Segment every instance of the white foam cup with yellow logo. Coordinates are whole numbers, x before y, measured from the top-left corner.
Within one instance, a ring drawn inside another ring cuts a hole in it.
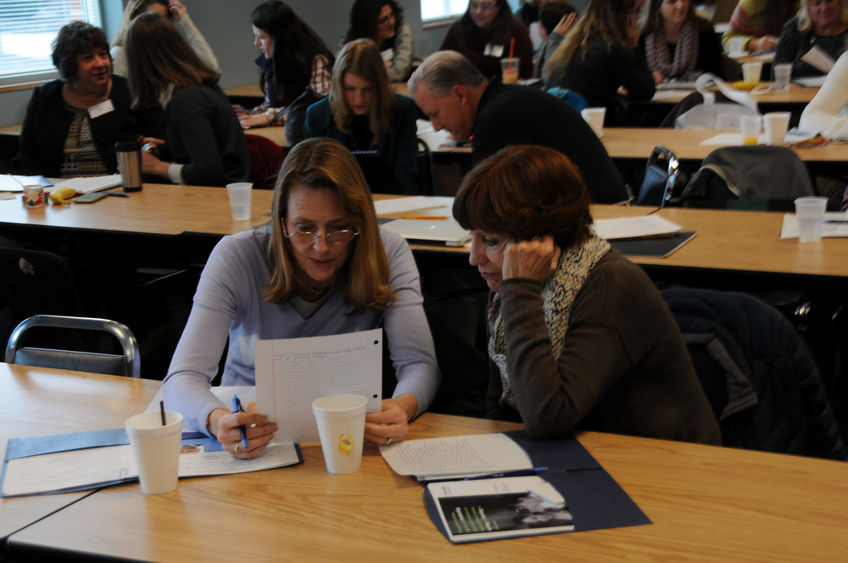
[[[312,406],[318,429],[326,466],[329,473],[351,473],[359,470],[361,464],[367,397],[355,394],[336,394],[318,398],[313,401]]]

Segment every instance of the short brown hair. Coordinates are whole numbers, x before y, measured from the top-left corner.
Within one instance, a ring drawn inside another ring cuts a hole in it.
[[[564,249],[583,242],[588,237],[592,220],[589,210],[590,196],[578,168],[563,154],[547,147],[528,145],[516,145],[504,148],[475,167],[465,178],[457,193],[453,206],[453,215],[465,229],[504,234],[514,240],[527,240],[540,235],[552,234],[557,245]]]
[[[290,192],[297,186],[304,185],[311,188],[332,190],[338,194],[342,208],[351,218],[352,226],[360,233],[350,244],[354,245],[342,274],[346,299],[356,308],[387,309],[394,301],[394,292],[389,284],[389,264],[382,241],[369,188],[357,162],[348,150],[338,141],[328,138],[311,138],[298,143],[287,155],[278,176],[273,199],[271,217],[271,238],[267,253],[267,260],[272,276],[265,293],[265,300],[271,302],[286,302],[294,292],[296,283],[290,244],[283,234],[282,220],[286,217]]]
[[[52,60],[59,73],[61,79],[72,87],[76,87],[76,80],[78,69],[78,56],[85,53],[102,50],[109,54],[109,45],[103,30],[88,23],[80,21],[72,21],[61,28],[53,43]]]
[[[134,18],[128,32],[126,44],[130,89],[133,93],[135,105],[145,107],[157,104],[160,93],[173,84],[177,87],[185,86],[189,84],[217,84],[220,74],[206,65],[198,56],[172,22],[156,14],[145,12]]]

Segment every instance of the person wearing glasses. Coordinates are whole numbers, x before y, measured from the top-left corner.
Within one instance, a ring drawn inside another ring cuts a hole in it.
[[[392,397],[382,400],[382,411],[366,414],[365,438],[381,445],[402,438],[409,430],[408,422],[428,408],[440,381],[432,339],[423,310],[418,271],[409,247],[401,237],[378,228],[371,194],[355,159],[343,145],[332,139],[318,138],[303,140],[288,153],[278,177],[273,198],[270,225],[224,237],[213,250],[203,270],[194,299],[192,310],[162,386],[166,408],[183,413],[187,426],[217,438],[236,458],[248,458],[257,456],[273,438],[277,425],[250,405],[247,412],[233,414],[209,391],[225,345],[229,341],[221,385],[255,385],[254,344],[256,340],[332,335],[383,327],[397,381]],[[241,450],[238,426],[247,425],[248,448]]]
[[[390,82],[396,82],[408,79],[412,63],[413,53],[413,35],[410,27],[403,22],[403,10],[395,0],[356,0],[351,7],[350,22],[345,41],[347,43],[356,39],[365,38],[373,40],[379,48]]]
[[[501,76],[501,58],[512,56],[519,58],[519,78],[530,78],[533,68],[533,48],[528,31],[521,22],[514,17],[506,0],[470,0],[465,14],[451,26],[439,50],[453,50],[463,54],[488,78]]]
[[[598,237],[592,227],[588,192],[577,167],[564,155],[545,146],[517,145],[505,148],[473,169],[465,178],[454,200],[453,215],[472,235],[469,263],[476,268],[491,290],[488,314],[488,353],[490,360],[487,418],[522,421],[528,434],[535,438],[553,438],[569,433],[575,428],[675,440],[720,444],[719,426],[696,375],[679,329],[663,298],[645,273]]]
[[[415,177],[418,146],[416,132],[416,108],[412,99],[392,92],[378,48],[371,39],[358,39],[346,44],[338,54],[333,70],[329,97],[308,107],[304,129],[305,137],[331,137],[340,141],[357,156],[372,191],[378,193],[393,193],[414,194],[418,191]]]
[[[640,32],[639,17],[646,0],[591,0],[584,13],[574,27],[549,58],[545,70],[545,81],[548,88],[559,87],[582,94],[589,107],[606,107],[605,126],[624,126],[638,124],[638,116],[627,115],[627,100],[649,101],[655,93],[655,81],[646,63],[643,52],[637,48]],[[620,87],[626,89],[626,99],[619,94]]]

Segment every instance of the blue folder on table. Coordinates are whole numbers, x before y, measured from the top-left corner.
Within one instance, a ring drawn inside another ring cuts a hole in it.
[[[563,496],[573,517],[574,531],[578,531],[651,524],[650,520],[618,484],[582,445],[572,436],[558,440],[533,440],[522,430],[504,433],[526,451],[534,467],[548,467],[542,477]],[[442,534],[449,538],[432,496],[425,487],[424,495],[428,515]]]

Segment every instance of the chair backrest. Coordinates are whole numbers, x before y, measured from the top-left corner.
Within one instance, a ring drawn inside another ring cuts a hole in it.
[[[680,171],[679,161],[674,153],[666,147],[657,145],[653,150],[648,160],[640,189],[635,202],[638,205],[664,206],[667,198],[674,192],[673,188],[679,177]]]
[[[248,146],[250,161],[251,180],[254,184],[254,188],[263,189],[273,189],[276,181],[277,176],[285,156],[285,149],[269,139],[260,135],[245,134]]]
[[[699,169],[680,192],[670,197],[670,204],[695,207],[788,210],[794,209],[793,202],[796,197],[814,195],[813,186],[806,166],[792,150],[786,147],[761,145],[763,146],[732,146],[718,148],[707,155]]]
[[[16,325],[25,319],[37,314],[51,314],[77,316],[84,314],[84,308],[81,301],[70,265],[67,260],[53,253],[26,249],[16,245],[11,241],[0,241],[0,318],[0,346],[3,346]],[[79,338],[72,338],[68,345],[78,342]]]
[[[36,315],[21,322],[14,330],[9,338],[5,352],[5,363],[19,364],[125,376],[140,377],[140,357],[137,341],[128,327],[120,323],[108,319],[46,315]],[[86,330],[106,332],[115,337],[123,350],[123,354],[117,354],[48,348],[24,347],[22,339],[29,330],[36,327],[50,327],[68,330]]]
[[[841,459],[846,459],[846,448],[811,353],[791,323],[774,308],[748,294],[688,288],[663,290],[662,294],[682,333],[699,379],[721,427],[723,446]]]
[[[417,139],[418,150],[416,158],[418,172],[416,175],[416,181],[419,195],[435,195],[435,183],[434,179],[432,155],[427,143],[422,138]]]

